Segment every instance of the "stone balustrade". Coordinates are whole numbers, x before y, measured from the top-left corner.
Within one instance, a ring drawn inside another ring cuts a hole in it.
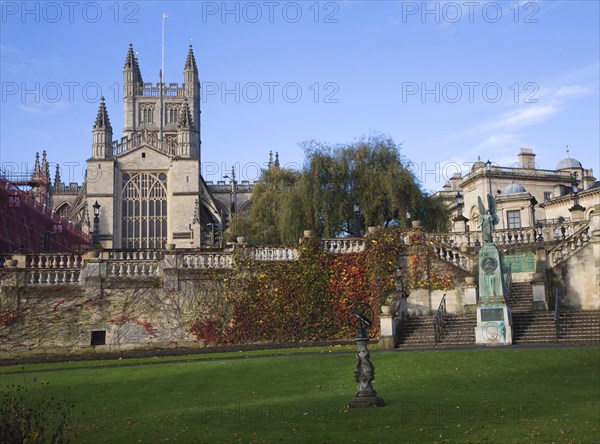
[[[482,245],[482,236],[481,232],[457,232],[453,233],[435,234],[430,234],[429,238],[436,242],[436,243],[450,247],[458,248],[463,247],[473,247],[477,241]]]
[[[299,253],[297,249],[289,247],[251,247],[245,249],[244,254],[247,258],[258,261],[286,261],[297,260],[299,257]]]
[[[159,262],[162,257],[162,252],[158,250],[141,250],[137,251],[125,250],[113,250],[108,252],[108,258],[106,272],[108,277],[152,277],[160,274]]]
[[[537,238],[535,227],[530,227],[528,228],[518,228],[512,229],[494,230],[492,233],[492,237],[494,244],[499,245],[529,244],[535,243]]]
[[[31,269],[25,271],[25,282],[30,285],[41,285],[72,284],[78,284],[80,280],[80,269]]]
[[[110,250],[108,254],[109,260],[130,261],[141,261],[145,260],[158,261],[162,259],[163,253],[159,250],[140,250],[136,251],[130,250]]]
[[[148,277],[157,276],[159,273],[159,265],[158,261],[109,261],[107,264],[107,276],[112,277]]]
[[[183,254],[181,260],[178,264],[178,268],[189,269],[231,269],[233,266],[233,257],[232,253],[208,252],[199,252],[192,254]]]
[[[583,248],[591,239],[589,225],[586,225],[570,236],[565,239],[548,252],[551,267],[557,266],[563,262],[568,258]]]
[[[537,241],[537,233],[535,227],[522,227],[524,228],[504,229],[493,230],[492,235],[493,241],[497,246],[506,245],[532,244]],[[473,231],[471,232],[457,232],[438,234],[430,234],[429,237],[439,243],[453,248],[468,247],[473,247],[478,241],[481,246],[483,242],[481,231]],[[562,223],[558,225],[543,225],[543,231],[544,241],[557,241],[569,237],[588,223],[584,222],[574,222]]]
[[[322,248],[328,253],[336,254],[359,253],[365,250],[365,239],[350,238],[348,239],[322,239],[321,244]]]
[[[29,254],[25,256],[25,268],[36,269],[78,269],[83,267],[84,263],[83,255],[78,253],[69,253],[65,254],[61,253],[41,253],[39,254]]]
[[[452,264],[468,272],[472,272],[474,265],[474,261],[473,257],[456,250],[447,247],[443,245],[434,243],[433,247],[435,255],[444,261]]]

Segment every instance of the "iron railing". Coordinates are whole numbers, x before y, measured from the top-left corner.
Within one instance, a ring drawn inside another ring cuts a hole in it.
[[[510,264],[506,273],[504,283],[505,302],[507,306],[510,306],[510,295],[512,287],[512,264]]]
[[[558,288],[555,288],[555,300],[554,305],[555,303],[554,312],[554,318],[555,328],[556,342],[559,342],[560,332],[560,301]]]

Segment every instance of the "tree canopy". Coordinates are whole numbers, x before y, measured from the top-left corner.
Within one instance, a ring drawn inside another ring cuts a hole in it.
[[[253,190],[252,204],[248,214],[235,216],[238,234],[246,235],[251,243],[287,243],[296,242],[304,229],[313,229],[321,237],[335,237],[355,235],[355,205],[359,209],[360,227],[375,226],[406,226],[406,211],[423,221],[425,228],[435,231],[445,231],[449,220],[449,214],[443,202],[426,194],[413,174],[406,168],[397,145],[389,137],[374,135],[344,146],[331,146],[311,140],[302,144],[305,152],[305,163],[301,172],[273,166],[263,171]]]

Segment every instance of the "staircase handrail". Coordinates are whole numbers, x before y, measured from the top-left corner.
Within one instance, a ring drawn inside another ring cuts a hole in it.
[[[510,297],[512,286],[512,264],[509,264],[508,270],[505,276],[504,284],[505,294],[505,301],[506,305],[510,306]]]
[[[562,252],[565,247],[578,239],[578,238],[583,236],[583,234],[588,232],[590,227],[589,221],[584,225],[583,225],[575,232],[569,236],[565,238],[547,252],[548,256],[550,259],[552,266],[559,265],[555,257]],[[562,254],[558,259],[558,260],[563,259]],[[575,248],[570,250],[575,251]],[[570,256],[571,254],[567,255]]]
[[[443,331],[444,314],[446,313],[446,294],[444,294],[441,300],[433,320],[434,334],[436,344],[440,342]]]
[[[555,328],[556,342],[560,341],[559,340],[560,330],[560,300],[559,295],[558,288],[555,288],[555,297],[554,318]]]

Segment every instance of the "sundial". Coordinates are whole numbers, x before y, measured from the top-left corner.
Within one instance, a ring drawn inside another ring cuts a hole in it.
[[[368,338],[366,330],[371,327],[374,317],[374,313],[370,305],[362,303],[358,303],[353,306],[352,311],[351,320],[351,324],[356,330],[356,338]]]
[[[350,317],[351,323],[356,329],[356,334],[355,341],[357,345],[356,364],[354,370],[354,374],[355,380],[358,384],[358,388],[353,399],[349,402],[348,406],[352,408],[359,407],[380,407],[384,405],[384,401],[378,397],[372,385],[375,375],[375,370],[373,365],[370,361],[370,354],[367,347],[369,340],[366,330],[372,326],[374,318],[373,310],[369,304],[357,303],[352,308],[352,312]]]

